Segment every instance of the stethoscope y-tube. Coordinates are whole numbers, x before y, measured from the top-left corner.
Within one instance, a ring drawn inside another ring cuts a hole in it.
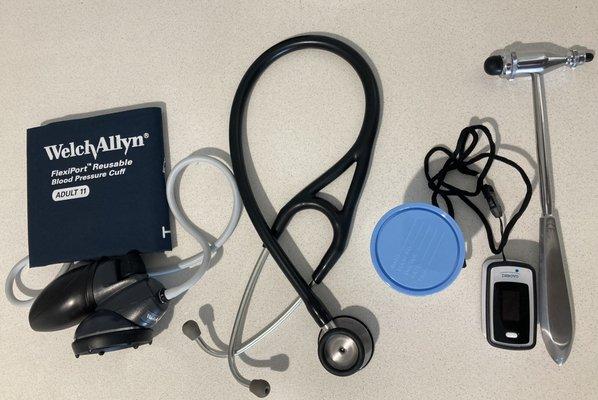
[[[318,35],[306,35],[288,39],[272,47],[262,54],[249,68],[238,87],[232,106],[230,122],[230,146],[233,169],[246,210],[264,244],[305,304],[309,312],[320,327],[326,326],[333,319],[329,311],[300,274],[278,242],[278,238],[296,213],[306,209],[312,209],[322,212],[329,220],[333,229],[333,240],[318,266],[313,272],[312,279],[315,284],[320,283],[339,258],[347,245],[350,228],[358,200],[365,181],[380,116],[380,95],[375,75],[365,59],[354,48],[339,40],[331,37]],[[245,163],[243,144],[245,113],[253,86],[266,68],[279,58],[291,52],[308,48],[326,50],[338,55],[347,61],[356,71],[362,83],[365,94],[365,113],[359,136],[348,152],[328,170],[297,194],[280,210],[272,227],[269,227],[257,203],[250,184]],[[328,201],[318,196],[318,192],[335,180],[355,163],[356,167],[343,207],[339,209]]]

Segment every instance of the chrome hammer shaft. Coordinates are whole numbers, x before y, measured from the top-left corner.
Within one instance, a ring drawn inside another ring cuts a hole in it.
[[[568,357],[571,350],[573,339],[573,314],[572,303],[567,283],[568,279],[562,251],[557,217],[554,213],[554,209],[550,171],[550,159],[547,150],[547,119],[543,80],[542,75],[533,73],[532,78],[538,165],[539,180],[542,215],[540,219],[539,258],[539,314],[542,337],[549,354],[557,364],[562,365]]]
[[[547,131],[547,121],[546,104],[544,90],[544,84],[542,74],[531,74],[533,89],[533,98],[535,122],[538,168],[539,177],[540,195],[543,216],[552,215],[554,211],[552,189],[552,185],[549,166],[549,155],[547,151],[548,144],[546,135]]]

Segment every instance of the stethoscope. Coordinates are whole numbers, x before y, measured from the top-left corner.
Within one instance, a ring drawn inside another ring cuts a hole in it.
[[[232,105],[229,129],[230,150],[233,169],[242,200],[249,216],[264,245],[247,285],[234,323],[228,352],[213,349],[201,338],[199,328],[194,321],[188,321],[183,328],[185,334],[196,341],[206,352],[217,357],[227,357],[231,372],[237,381],[259,397],[267,396],[271,388],[267,381],[258,379],[250,380],[241,375],[235,364],[235,356],[244,352],[275,329],[303,303],[321,330],[318,339],[318,356],[325,369],[334,375],[348,376],[365,367],[371,358],[373,351],[372,335],[364,324],[356,318],[345,316],[334,317],[322,301],[314,292],[313,288],[321,282],[339,259],[347,245],[351,226],[357,203],[365,182],[380,116],[380,98],[378,85],[374,73],[364,58],[351,46],[335,38],[318,35],[305,35],[288,39],[277,44],[266,51],[251,65],[240,82]],[[243,144],[243,134],[245,127],[245,113],[252,89],[263,72],[279,58],[294,51],[311,48],[329,51],[345,59],[358,74],[365,92],[365,113],[359,136],[348,152],[329,169],[293,197],[280,211],[271,228],[267,223],[258,205],[249,181]],[[239,343],[240,328],[260,273],[270,253],[299,295],[298,299],[286,309],[283,314],[246,343]],[[317,210],[327,217],[333,229],[332,242],[312,275],[310,282],[306,282],[279,243],[278,239],[294,216],[299,212],[307,209]],[[319,195],[320,191],[349,169],[355,163],[355,171],[344,204],[340,209]]]

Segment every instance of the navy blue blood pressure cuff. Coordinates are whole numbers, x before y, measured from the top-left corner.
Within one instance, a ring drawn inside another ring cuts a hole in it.
[[[151,252],[171,250],[169,214],[165,191],[164,152],[161,108],[151,107],[58,122],[54,122],[27,130],[28,235],[30,266],[37,266],[125,254],[131,251]]]

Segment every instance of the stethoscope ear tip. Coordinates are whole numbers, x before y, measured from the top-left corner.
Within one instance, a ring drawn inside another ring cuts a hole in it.
[[[250,381],[249,390],[255,395],[258,397],[262,398],[267,396],[270,392],[270,386],[268,382],[264,380],[258,379]]]
[[[193,341],[199,338],[201,334],[201,331],[196,321],[192,320],[188,320],[188,321],[184,323],[182,327],[182,331],[189,339]]]

